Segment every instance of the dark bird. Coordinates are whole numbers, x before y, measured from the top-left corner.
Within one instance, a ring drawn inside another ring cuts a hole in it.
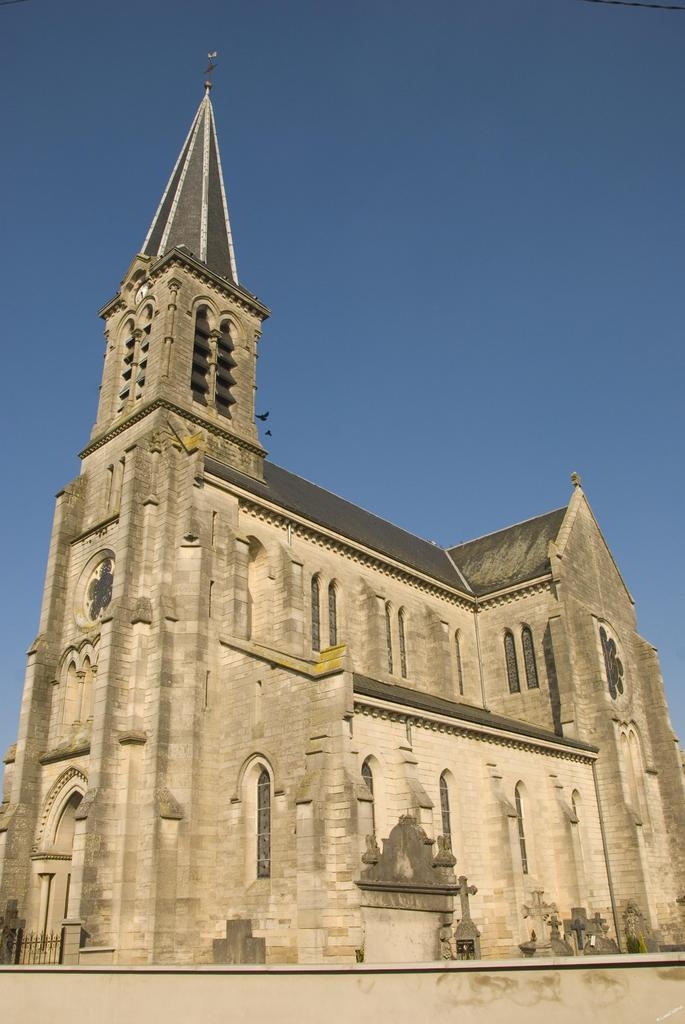
[[[263,422],[267,420],[269,416],[269,411],[268,411],[263,414],[256,414],[256,418]]]
[[[272,432],[270,430],[266,430],[265,432],[265,436],[272,436]]]

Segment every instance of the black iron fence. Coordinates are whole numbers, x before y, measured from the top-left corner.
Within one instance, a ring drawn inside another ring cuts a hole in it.
[[[4,962],[19,965],[54,964],[61,963],[62,955],[63,933],[31,933],[19,928],[6,937],[6,945]]]

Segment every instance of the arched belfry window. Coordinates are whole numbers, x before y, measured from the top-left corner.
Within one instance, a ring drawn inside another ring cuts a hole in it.
[[[147,306],[143,312],[143,315],[147,321],[140,332],[139,339],[139,349],[137,355],[137,362],[134,397],[136,401],[142,399],[144,394],[151,333],[153,311],[151,306]]]
[[[521,636],[524,664],[526,676],[526,681],[528,689],[539,688],[539,682],[535,655],[532,632],[528,626],[524,626],[521,632]]]
[[[191,376],[191,389],[194,400],[206,405],[208,400],[210,357],[211,352],[210,335],[210,329],[207,307],[201,305],[196,312],[194,337],[193,358]]]
[[[451,838],[452,834],[450,808],[449,794],[449,790],[446,770],[441,774],[439,783],[442,830],[443,835],[447,837],[451,846]]]
[[[233,355],[234,344],[232,334],[232,326],[228,320],[223,320],[220,326],[220,331],[217,342],[215,391],[215,405],[218,413],[229,418],[231,414],[231,406],[235,403],[235,399],[232,395],[232,389],[235,383],[232,371],[236,365]]]
[[[516,693],[520,692],[520,683],[514,637],[511,631],[507,630],[504,635],[504,647],[507,673],[508,685],[510,693]]]
[[[374,833],[376,832],[375,808],[373,799],[374,795],[374,787],[373,772],[368,757],[363,763],[361,769],[361,776],[372,797],[371,807],[372,819],[372,826]]]
[[[313,576],[311,582],[311,623],[312,649],[319,652],[321,648],[320,609],[320,584],[318,576]]]
[[[515,805],[517,820],[517,826],[522,868],[523,874],[528,874],[528,860],[526,844],[524,816],[522,796],[521,792],[522,788],[521,783],[518,783],[515,788]]]
[[[328,589],[328,612],[329,634],[329,646],[335,646],[338,642],[337,611],[337,595],[335,582],[330,582]]]
[[[386,642],[387,666],[388,673],[393,673],[394,669],[392,634],[391,607],[389,603],[386,603],[385,608],[385,620]]]
[[[458,630],[454,638],[454,644],[456,667],[456,675],[459,696],[464,694],[463,672],[462,665],[460,635]]]
[[[400,609],[398,616],[399,650],[400,658],[400,669],[402,678],[407,678],[407,664],[406,641],[405,629],[406,617],[405,609]]]
[[[270,878],[271,870],[271,780],[267,770],[262,768],[257,781],[257,878]]]
[[[133,366],[135,347],[135,341],[134,332],[135,326],[133,321],[128,321],[124,330],[122,369],[117,411],[121,412],[127,404],[131,393]]]

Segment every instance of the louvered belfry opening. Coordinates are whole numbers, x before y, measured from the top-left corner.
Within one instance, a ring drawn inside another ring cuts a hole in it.
[[[217,412],[223,416],[230,417],[231,413],[231,406],[236,403],[231,391],[235,382],[232,371],[236,364],[232,354],[233,350],[233,344],[230,321],[226,320],[222,322],[217,343],[216,378],[215,393],[215,404]]]
[[[210,328],[208,318],[208,311],[206,307],[200,307],[196,313],[192,368],[191,377],[191,388],[194,399],[204,405],[208,405],[210,356],[211,355]]]

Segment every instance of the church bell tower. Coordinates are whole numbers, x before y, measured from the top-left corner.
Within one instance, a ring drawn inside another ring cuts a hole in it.
[[[261,325],[270,311],[239,283],[208,83],[143,245],[114,296],[100,312],[105,322],[106,350],[96,423],[82,455],[81,473],[57,497],[39,632],[29,652],[18,740],[6,759],[5,793],[0,811],[0,907],[14,899],[29,930],[45,934],[67,926],[66,963],[79,946],[110,947],[130,962],[169,960],[189,949],[195,911],[188,889],[198,785],[208,787],[201,768],[208,760],[205,711],[210,676],[218,676],[212,612],[214,515],[203,505],[202,476],[206,457],[254,481],[262,481],[264,455],[255,424],[256,358]],[[241,611],[227,604],[225,628]]]
[[[90,442],[82,456],[87,460],[115,437],[144,424],[182,421],[189,435],[201,433],[206,450],[225,463],[256,478],[261,478],[264,453],[258,439],[254,414],[256,351],[262,321],[268,316],[269,310],[239,283],[210,93],[209,82],[144,242],[113,299],[101,310],[106,326],[107,347],[98,411]]]

